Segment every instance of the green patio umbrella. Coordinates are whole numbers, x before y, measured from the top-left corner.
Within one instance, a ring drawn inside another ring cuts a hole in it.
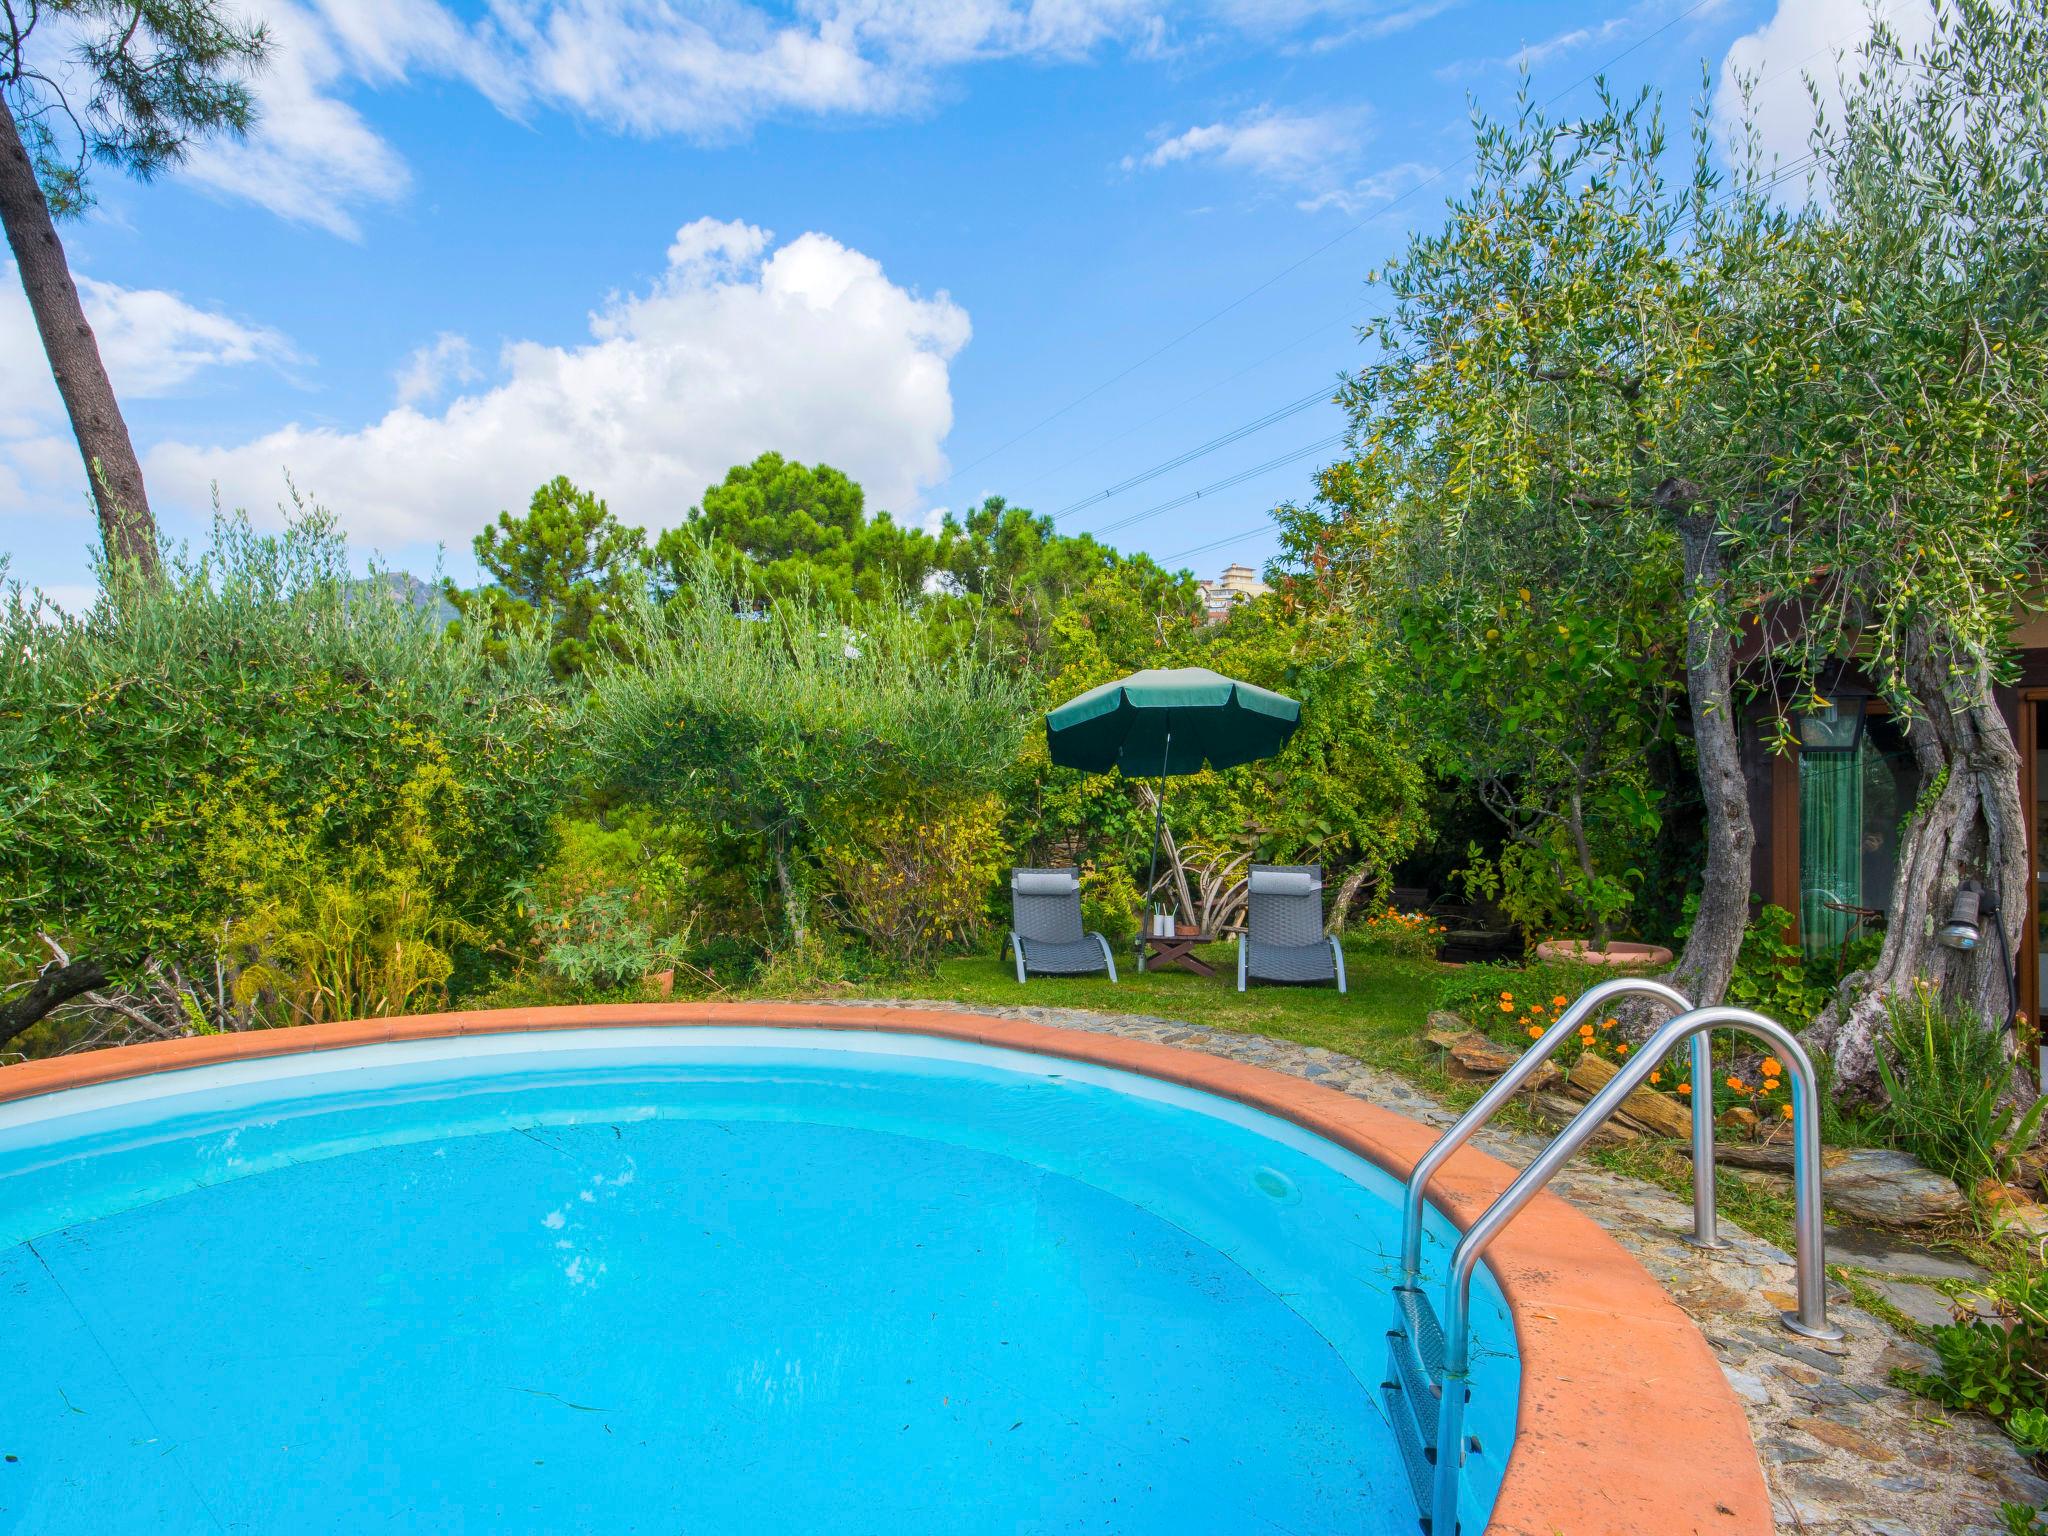
[[[1093,772],[1121,769],[1127,777],[1160,777],[1148,894],[1156,880],[1165,799],[1164,778],[1197,773],[1204,767],[1228,768],[1271,756],[1282,748],[1300,723],[1300,702],[1202,668],[1147,669],[1086,692],[1048,712],[1046,722],[1049,753],[1054,763]]]

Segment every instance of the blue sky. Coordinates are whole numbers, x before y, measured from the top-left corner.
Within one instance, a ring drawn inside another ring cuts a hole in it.
[[[180,537],[202,530],[210,492],[274,521],[286,478],[336,513],[359,552],[469,577],[469,537],[548,475],[566,472],[651,529],[673,524],[725,468],[769,448],[845,467],[896,515],[916,521],[991,493],[1056,512],[1320,388],[1357,361],[1368,268],[1440,215],[1469,145],[1468,101],[1504,106],[1526,57],[1538,97],[1590,102],[1589,73],[1662,88],[1677,112],[1731,59],[1764,77],[1767,141],[1790,157],[1803,152],[1803,67],[1821,69],[1868,26],[1858,0],[1234,0],[801,0],[792,8],[669,0],[261,0],[278,49],[258,88],[265,118],[248,144],[204,148],[185,169],[146,187],[103,173],[98,211],[64,231],[165,527]],[[0,278],[0,540],[15,578],[78,597],[94,535],[77,460],[10,266]],[[1272,552],[1259,524],[1275,500],[1305,496],[1322,450],[1104,536],[1206,572]],[[1094,530],[1329,438],[1343,423],[1324,403],[1063,519],[1065,529]],[[1913,24],[1925,0],[1893,0],[1894,23]]]

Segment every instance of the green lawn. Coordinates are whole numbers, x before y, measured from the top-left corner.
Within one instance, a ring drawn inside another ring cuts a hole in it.
[[[1213,980],[1177,970],[1135,972],[1127,952],[1118,954],[1119,981],[1113,985],[1102,975],[1075,978],[1035,977],[1020,986],[1010,963],[990,956],[955,957],[941,963],[936,977],[861,986],[862,994],[881,999],[920,999],[990,1005],[1065,1007],[1158,1016],[1226,1030],[1260,1034],[1333,1049],[1373,1065],[1387,1068],[1439,1093],[1451,1086],[1440,1066],[1440,1053],[1422,1041],[1423,1025],[1444,968],[1430,961],[1390,959],[1346,952],[1349,994],[1339,995],[1333,986],[1254,987],[1243,993],[1236,991],[1234,949],[1218,944],[1197,952],[1219,971]]]

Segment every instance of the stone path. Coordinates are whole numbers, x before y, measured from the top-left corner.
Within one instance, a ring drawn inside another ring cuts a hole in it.
[[[1831,1287],[1830,1314],[1849,1334],[1840,1345],[1804,1341],[1776,1326],[1777,1312],[1793,1305],[1791,1256],[1723,1221],[1720,1230],[1731,1246],[1715,1253],[1695,1250],[1680,1240],[1690,1227],[1690,1204],[1654,1186],[1586,1165],[1567,1169],[1550,1186],[1600,1223],[1660,1280],[1706,1335],[1749,1419],[1781,1529],[1818,1536],[2004,1536],[2002,1502],[2048,1506],[2048,1486],[1998,1427],[1977,1415],[1954,1415],[1889,1383],[1893,1368],[1933,1369],[1933,1356]],[[901,1004],[971,1012],[1148,1040],[1222,1056],[1309,1079],[1432,1124],[1448,1125],[1455,1114],[1402,1079],[1331,1050],[1153,1017],[1034,1007],[971,1007],[951,1002]],[[1527,1163],[1543,1145],[1537,1136],[1492,1126],[1473,1143],[1511,1165]],[[1852,1262],[1870,1262],[1883,1248],[1865,1248]]]

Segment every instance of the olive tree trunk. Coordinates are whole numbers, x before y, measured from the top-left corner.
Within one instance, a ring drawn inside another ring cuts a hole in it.
[[[1946,996],[1975,1010],[1989,1028],[2006,1031],[2013,1009],[2008,957],[2017,955],[2027,907],[2028,862],[2025,812],[2019,789],[2020,754],[1994,698],[1988,659],[1949,657],[1929,635],[1913,635],[1902,657],[1902,676],[1916,711],[1907,733],[1921,775],[1921,798],[1903,831],[1884,941],[1874,965],[1845,977],[1836,995],[1806,1033],[1808,1041],[1830,1055],[1841,1090],[1865,1098],[1881,1093],[1876,1054],[1887,1027],[1885,1001],[1923,976]],[[1999,915],[1980,918],[1981,943],[1971,952],[1947,948],[1936,939],[1959,883],[1973,878],[1998,900]]]
[[[93,494],[107,556],[153,579],[159,569],[155,526],[146,498],[140,465],[68,267],[68,262],[28,152],[9,111],[0,104],[0,214],[54,378],[73,427]]]
[[[1719,609],[1726,564],[1715,517],[1686,508],[1675,520],[1683,555],[1683,598],[1687,605],[1686,676],[1706,830],[1706,854],[1701,895],[1682,954],[1666,980],[1698,1006],[1720,1003],[1726,994],[1748,920],[1755,834],[1740,753],[1739,717],[1734,698],[1734,664],[1731,640]]]

